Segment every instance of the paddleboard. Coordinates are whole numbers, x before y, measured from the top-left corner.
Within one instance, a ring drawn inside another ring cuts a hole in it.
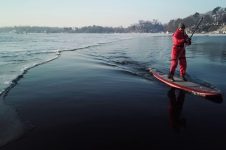
[[[186,91],[195,94],[193,95],[197,95],[205,97],[217,96],[221,96],[221,92],[219,90],[215,89],[196,83],[189,81],[184,81],[178,77],[174,76],[174,80],[176,81],[172,81],[171,79],[168,79],[168,75],[157,71],[153,69],[149,68],[149,71],[155,78],[171,87],[172,87]]]

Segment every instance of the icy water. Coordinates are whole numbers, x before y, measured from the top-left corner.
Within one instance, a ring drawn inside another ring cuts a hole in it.
[[[28,70],[43,63],[47,63],[59,57],[61,52],[74,51],[79,50],[97,59],[103,60],[107,63],[121,67],[136,74],[144,74],[146,69],[149,67],[155,68],[161,71],[168,71],[170,60],[169,56],[171,47],[171,35],[151,34],[0,34],[0,68],[1,66],[0,75],[0,92],[2,92],[12,85]],[[188,75],[195,78],[209,82],[215,85],[222,81],[226,59],[226,49],[225,51],[226,43],[226,36],[194,36],[192,46],[187,48],[188,71]]]
[[[187,93],[172,90],[168,87],[156,80],[148,73],[147,68],[151,67],[167,74],[170,62],[171,36],[163,34],[0,34],[0,90],[7,100],[14,102],[21,109],[26,102],[22,96],[15,101],[9,90],[15,90],[19,81],[23,86],[23,80],[26,80],[26,72],[30,70],[34,77],[36,67],[45,64],[49,64],[51,68],[51,62],[57,61],[58,65],[64,68],[64,64],[63,60],[74,57],[74,63],[78,63],[77,69],[83,72],[83,68],[87,67],[94,71],[89,74],[81,74],[71,71],[77,75],[64,75],[79,85],[70,93],[65,93],[66,96],[75,93],[85,101],[91,97],[97,109],[93,115],[102,116],[99,112],[105,112],[106,118],[109,122],[115,120],[111,126],[102,120],[94,120],[94,127],[90,125],[89,132],[91,136],[98,123],[103,122],[103,128],[109,128],[114,125],[118,128],[113,133],[109,131],[114,138],[118,138],[116,134],[121,133],[122,138],[127,137],[124,142],[131,143],[129,135],[131,135],[137,147],[148,146],[149,140],[153,143],[164,144],[169,144],[174,140],[178,141],[179,147],[188,146],[189,142],[198,144],[209,145],[211,149],[217,145],[224,146],[223,141],[226,137],[226,121],[224,120],[226,116],[226,106],[224,100],[226,89],[225,77],[226,73],[226,36],[197,35],[193,37],[192,45],[187,47],[188,79],[221,90],[223,95],[223,100],[218,100],[212,101]],[[0,118],[1,122],[0,137],[0,146],[10,141],[19,137],[23,134],[23,123],[14,108],[7,105],[1,99],[0,104]],[[72,110],[79,114],[84,111],[80,107]],[[86,61],[86,65],[79,67],[79,59]],[[70,86],[68,81],[58,81],[66,86]],[[49,117],[53,108],[50,105],[44,109],[49,109]],[[28,94],[27,99],[34,99],[34,96]],[[108,99],[102,103],[99,105],[99,100],[103,101],[104,99]],[[57,76],[64,76],[63,71]],[[100,137],[106,133],[99,132]],[[53,76],[54,79],[54,73],[45,75]],[[94,69],[101,70],[101,77],[99,72]],[[87,130],[85,125],[81,130]],[[34,86],[34,91],[39,90]],[[54,92],[54,88],[48,92]],[[94,108],[90,108],[86,111],[90,111]],[[97,127],[97,131],[103,131]],[[106,140],[110,138],[110,136],[106,136]],[[63,112],[68,113],[66,108]],[[53,66],[52,68],[59,68],[60,67]],[[107,117],[109,113],[112,118]],[[120,111],[114,112],[111,109]],[[175,131],[176,135],[170,132]],[[102,83],[100,78],[104,78]],[[104,104],[105,108],[100,107]],[[65,58],[60,61],[61,57]],[[78,100],[82,103],[82,99]],[[31,104],[32,108],[36,108]],[[29,116],[29,112],[25,113]]]
[[[59,57],[60,53],[64,51],[74,51],[79,49],[83,49],[104,44],[105,44],[123,39],[128,39],[134,36],[132,35],[118,35],[84,34],[0,34],[0,69],[1,67],[0,74],[0,94],[9,87],[11,86],[29,69],[39,65],[53,60]]]

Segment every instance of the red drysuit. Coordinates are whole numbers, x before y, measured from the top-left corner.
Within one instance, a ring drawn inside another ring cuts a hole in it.
[[[188,38],[188,35],[182,30],[177,29],[175,33],[174,33],[172,38],[173,42],[173,45],[171,53],[171,61],[170,72],[173,76],[175,71],[179,60],[180,70],[180,76],[183,77],[186,73],[186,66],[187,66],[185,54],[185,45],[189,45],[191,44],[190,42],[186,42]]]

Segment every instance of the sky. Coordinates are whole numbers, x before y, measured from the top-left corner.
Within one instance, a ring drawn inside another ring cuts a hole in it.
[[[93,25],[107,26],[111,26],[116,27],[121,26],[126,27],[136,23],[140,20],[151,20],[156,19],[163,23],[168,23],[171,19],[183,18],[193,14],[196,12],[205,13],[219,6],[226,8],[226,0],[0,0],[0,27],[9,26],[22,26],[26,25],[31,26],[43,26],[66,27],[72,26],[73,27],[77,27]]]

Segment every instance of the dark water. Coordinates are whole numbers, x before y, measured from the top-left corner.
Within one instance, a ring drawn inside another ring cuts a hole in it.
[[[193,44],[187,48],[188,76],[190,80],[194,81],[214,87],[222,91],[223,97],[223,101],[218,99],[214,100],[210,100],[181,91],[175,90],[168,87],[156,80],[147,72],[147,68],[151,67],[167,73],[170,62],[171,37],[164,35],[144,35],[135,38],[112,42],[89,48],[70,52],[64,52],[60,58],[47,64],[30,70],[8,94],[4,99],[4,108],[6,108],[6,104],[16,109],[19,116],[15,116],[15,111],[6,113],[13,117],[20,126],[23,121],[27,129],[25,129],[25,136],[21,136],[20,140],[15,141],[1,149],[63,149],[166,149],[170,148],[177,149],[225,149],[226,129],[226,106],[224,100],[226,89],[225,75],[226,71],[226,36],[195,36],[193,39]],[[15,129],[16,136],[20,136],[21,126]]]
[[[163,72],[168,72],[169,68],[170,60],[171,40],[171,36],[150,36],[146,37],[142,37],[130,40],[119,42],[114,43],[95,48],[88,49],[81,52],[91,56],[95,59],[103,60],[103,63],[108,63],[108,64],[117,66],[137,74],[146,74],[145,70],[149,67],[155,68]],[[195,36],[192,41],[193,43],[191,46],[187,47],[187,51],[186,51],[188,66],[187,72],[189,77],[195,81],[200,79],[200,82],[207,82],[220,88],[224,88],[224,86],[220,87],[223,83],[225,71],[226,61],[226,46],[225,39],[226,41],[226,36]]]
[[[224,118],[226,114],[225,104],[222,99],[209,100],[186,93],[182,93],[178,90],[174,91],[155,80],[147,73],[146,69],[149,67],[155,68],[167,74],[170,61],[169,62],[169,57],[171,46],[171,36],[156,36],[152,37],[142,37],[138,39],[129,40],[111,44],[99,48],[89,49],[80,53],[88,55],[93,58],[101,61],[101,62],[121,69],[117,74],[132,74],[140,78],[144,78],[148,80],[148,82],[153,84],[151,88],[149,86],[149,93],[145,96],[146,87],[135,84],[132,86],[138,91],[132,91],[139,94],[138,98],[132,96],[128,97],[129,101],[129,108],[134,107],[138,109],[138,110],[132,118],[140,123],[134,125],[134,121],[129,120],[127,126],[132,128],[130,133],[134,130],[136,136],[132,136],[135,143],[138,142],[136,146],[143,146],[161,148],[165,149],[169,146],[180,148],[185,147],[188,149],[196,149],[203,148],[207,149],[225,147],[224,141],[226,130]],[[226,73],[226,36],[197,36],[193,38],[193,44],[189,47],[187,47],[188,76],[190,80],[221,90],[223,94],[223,100],[225,95],[226,87],[225,77]],[[131,91],[128,91],[124,88],[123,94],[130,95]],[[134,102],[129,100],[135,100],[133,99],[140,100]],[[140,102],[143,105],[139,108]],[[141,88],[144,90],[139,93]],[[145,98],[139,98],[141,96]]]

